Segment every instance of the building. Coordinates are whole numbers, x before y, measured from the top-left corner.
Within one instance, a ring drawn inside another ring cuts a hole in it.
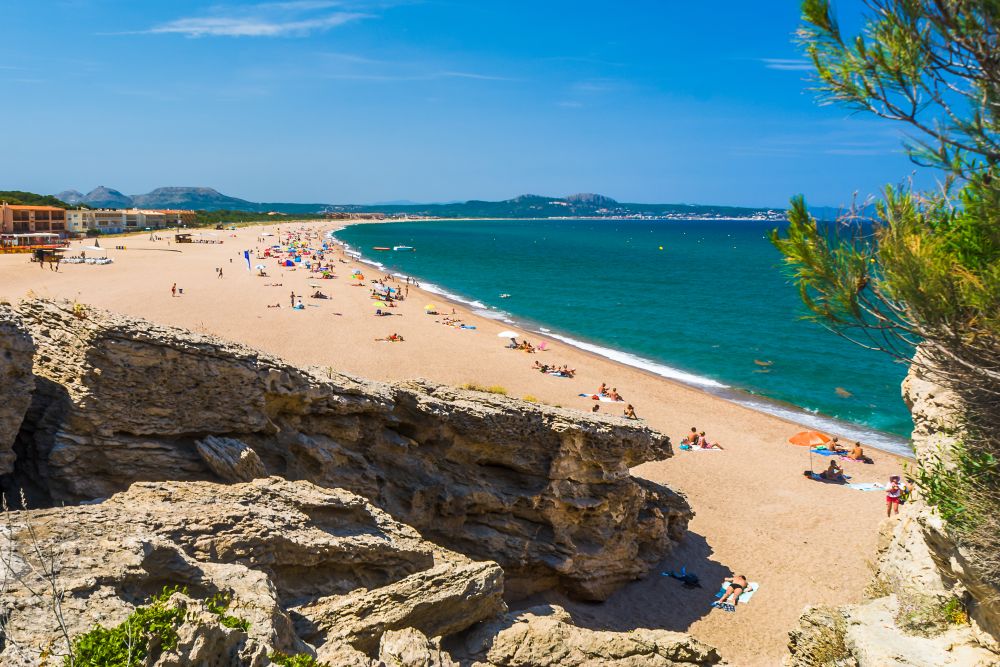
[[[66,212],[66,229],[69,234],[75,236],[84,236],[91,230],[96,230],[101,234],[111,234],[150,229],[158,229],[196,222],[196,214],[192,211],[165,210],[121,209],[75,209]]]
[[[197,221],[197,213],[192,210],[177,210],[169,209],[158,211],[164,214],[166,218],[165,223],[167,227],[175,227],[183,225],[187,226],[194,225]]]
[[[44,206],[14,205],[3,202],[0,206],[0,234],[55,233],[65,236],[67,229],[66,210],[58,207]]]

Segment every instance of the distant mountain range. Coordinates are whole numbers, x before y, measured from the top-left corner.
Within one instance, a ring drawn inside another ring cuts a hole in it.
[[[526,194],[507,200],[494,202],[477,200],[458,202],[423,204],[406,201],[385,202],[371,205],[277,203],[255,202],[228,196],[208,187],[170,187],[158,188],[146,194],[128,195],[104,186],[100,186],[85,194],[71,189],[54,195],[59,199],[73,205],[83,204],[97,208],[168,208],[202,210],[227,210],[259,213],[310,214],[330,212],[372,212],[385,214],[453,218],[465,217],[485,218],[612,217],[637,218],[739,218],[773,220],[784,220],[784,209],[774,209],[710,205],[621,203],[609,197],[591,193],[580,193],[561,198]]]

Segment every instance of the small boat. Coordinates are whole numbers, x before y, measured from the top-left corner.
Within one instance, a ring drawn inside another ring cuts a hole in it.
[[[380,251],[388,251],[392,249],[388,247],[379,247],[375,246],[377,247],[373,247],[373,250]]]
[[[506,298],[510,298],[511,295],[506,293],[499,295],[499,298],[506,299]]]
[[[413,247],[404,245],[398,245],[391,248],[395,251],[413,251],[414,249]]]

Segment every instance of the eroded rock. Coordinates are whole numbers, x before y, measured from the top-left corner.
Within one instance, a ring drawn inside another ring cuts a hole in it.
[[[34,386],[34,378],[32,372],[32,360],[34,353],[34,347],[30,336],[18,317],[9,305],[0,303],[0,476],[13,471],[15,458],[13,446],[30,403]]]
[[[596,631],[572,626],[569,614],[559,606],[544,605],[517,612],[512,612],[493,622],[481,624],[456,641],[459,645],[451,647],[451,654],[472,667],[641,667],[705,666],[720,664],[721,659],[716,650],[685,634],[662,630],[638,629],[627,632]]]
[[[328,637],[349,646],[369,648],[373,658],[383,632],[412,620],[441,634],[458,631],[503,611],[501,571],[494,563],[473,563],[460,555],[437,548],[360,497],[343,490],[321,488],[307,482],[268,478],[244,484],[165,482],[139,483],[99,504],[11,513],[0,537],[0,580],[8,583],[0,602],[5,621],[0,637],[0,664],[37,664],[39,649],[65,650],[65,642],[47,592],[53,581],[64,591],[61,615],[72,638],[99,623],[110,628],[120,623],[136,607],[167,586],[184,586],[191,598],[206,599],[219,592],[232,598],[228,614],[250,621],[249,631],[238,636],[224,628],[192,626],[182,633],[183,649],[177,655],[238,655],[254,664],[261,646],[291,654],[322,649],[328,638],[326,633],[297,634],[296,628],[321,624],[320,614],[313,615],[311,603],[321,599],[333,607],[340,598],[372,596],[387,586],[396,604],[410,612],[388,621],[384,616],[352,616],[352,632]],[[433,583],[450,577],[476,583],[440,591]],[[426,586],[398,585],[423,572],[433,573]],[[440,623],[426,621],[440,605]],[[468,576],[470,566],[478,567],[479,578]],[[51,557],[55,569],[42,564]],[[195,605],[192,614],[202,613],[202,606]]]
[[[507,595],[516,597],[558,586],[578,598],[601,600],[626,581],[645,575],[683,533],[692,512],[684,499],[667,489],[631,478],[629,467],[672,455],[668,438],[650,429],[615,417],[591,415],[420,382],[381,384],[318,369],[300,369],[241,345],[91,309],[74,310],[70,304],[34,300],[17,307],[37,346],[34,371],[54,390],[37,422],[27,467],[58,503],[106,497],[140,480],[233,480],[261,474],[252,450],[268,474],[344,488],[365,497],[437,543],[480,560],[496,560],[505,568]],[[208,448],[203,443],[234,443],[247,447]]]

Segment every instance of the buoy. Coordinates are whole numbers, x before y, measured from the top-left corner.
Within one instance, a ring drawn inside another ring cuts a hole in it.
[[[659,246],[659,250],[662,251],[664,249],[663,246]]]

